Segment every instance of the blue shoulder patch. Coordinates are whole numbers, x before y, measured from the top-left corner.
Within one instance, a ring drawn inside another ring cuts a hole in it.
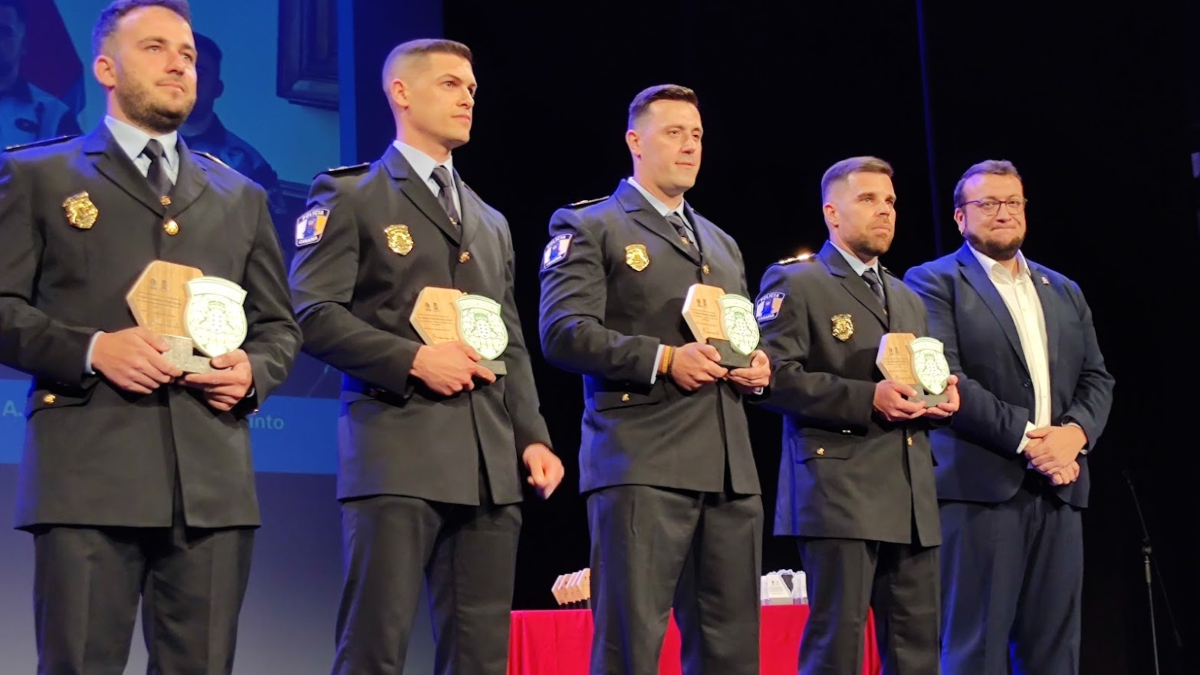
[[[297,249],[303,247],[318,243],[322,237],[328,221],[329,209],[323,208],[314,208],[298,217],[295,227],[295,240]]]
[[[756,304],[755,313],[756,320],[760,323],[763,323],[775,319],[779,314],[785,295],[783,292],[769,292],[759,297]]]
[[[552,238],[545,248],[543,256],[543,269],[547,269],[560,263],[566,259],[569,252],[572,236],[571,234],[559,234]]]

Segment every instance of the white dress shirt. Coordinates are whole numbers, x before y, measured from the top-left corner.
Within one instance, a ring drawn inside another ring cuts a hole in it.
[[[436,198],[439,194],[441,188],[433,178],[433,173],[438,164],[435,159],[423,152],[396,139],[393,144],[402,154],[416,173],[429,188]],[[451,185],[449,187],[454,205],[459,214],[463,213],[454,172],[452,155],[439,165],[448,169],[450,176]]]
[[[1026,260],[1022,253],[1017,253],[1018,271],[1015,277],[999,262],[970,247],[971,251],[983,268],[1004,302],[1016,327],[1025,361],[1028,366],[1035,396],[1034,421],[1026,423],[1026,431],[1049,426],[1051,422],[1051,397],[1047,339],[1044,312]],[[1022,453],[1029,440],[1028,435],[1023,435],[1016,451]]]

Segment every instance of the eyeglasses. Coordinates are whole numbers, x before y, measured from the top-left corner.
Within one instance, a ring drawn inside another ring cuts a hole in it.
[[[1015,198],[1002,201],[991,199],[976,200],[964,202],[961,206],[965,206],[969,204],[975,204],[984,214],[991,215],[997,213],[999,208],[1002,204],[1006,206],[1010,214],[1015,214],[1023,212],[1028,200],[1024,198]]]

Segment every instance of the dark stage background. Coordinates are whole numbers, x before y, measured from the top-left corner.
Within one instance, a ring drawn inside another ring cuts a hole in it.
[[[818,186],[824,168],[847,155],[876,154],[894,163],[899,200],[897,240],[884,262],[896,274],[962,244],[952,219],[952,187],[968,165],[986,158],[1010,159],[1021,169],[1029,199],[1027,255],[1078,280],[1090,302],[1108,366],[1118,380],[1113,415],[1091,461],[1095,486],[1085,522],[1086,569],[1081,673],[1153,673],[1139,527],[1124,474],[1128,470],[1138,489],[1158,560],[1190,659],[1175,648],[1159,587],[1155,596],[1163,673],[1195,673],[1198,588],[1190,554],[1197,531],[1192,332],[1183,319],[1194,305],[1197,235],[1187,136],[1189,97],[1196,88],[1195,52],[1200,33],[1193,6],[1138,3],[1068,12],[1026,0],[995,4],[874,0],[850,3],[611,2],[529,7],[501,3],[446,2],[446,34],[473,47],[480,86],[473,141],[455,155],[465,179],[509,217],[523,264],[518,290],[530,340],[536,337],[537,260],[551,210],[572,201],[609,194],[631,166],[622,138],[628,101],[643,87],[662,82],[682,83],[698,91],[706,130],[703,166],[689,202],[739,240],[752,290],[769,264],[802,248],[814,250],[825,240]],[[527,511],[516,605],[545,607],[554,575],[586,565],[587,538],[583,500],[565,495]],[[568,482],[578,478],[574,457],[582,400],[578,378],[536,363],[545,415],[569,465]],[[773,415],[752,409],[752,431],[770,524],[778,469],[780,421]],[[770,538],[763,553],[766,570],[800,565],[791,542]]]
[[[703,168],[688,202],[738,239],[752,292],[770,262],[824,242],[818,182],[826,166],[849,155],[877,154],[895,165],[899,215],[897,240],[884,262],[894,273],[959,247],[950,194],[964,168],[984,158],[1009,158],[1021,169],[1030,201],[1027,255],[1079,281],[1092,307],[1103,351],[1118,382],[1113,416],[1093,456],[1093,506],[1084,514],[1086,564],[1082,674],[1153,673],[1140,528],[1125,475],[1135,481],[1184,647],[1177,649],[1161,586],[1154,589],[1163,673],[1195,673],[1200,588],[1189,556],[1200,521],[1195,501],[1193,332],[1185,313],[1195,305],[1200,177],[1200,13],[1195,5],[1144,3],[1067,12],[1026,0],[995,5],[925,0],[875,0],[830,4],[651,1],[484,3],[468,0],[196,0],[196,26],[224,49],[223,93],[213,106],[225,124],[273,166],[276,225],[290,258],[293,225],[312,173],[327,166],[373,160],[394,134],[377,75],[386,51],[404,39],[445,35],[473,48],[480,87],[472,143],[454,153],[464,180],[510,219],[519,263],[517,290],[546,417],[569,476],[554,498],[526,507],[515,607],[549,608],[554,578],[587,565],[588,536],[576,458],[582,398],[579,377],[548,368],[536,347],[537,273],[550,213],[564,203],[607,195],[632,170],[623,138],[628,101],[647,85],[673,81],[697,89],[706,130]],[[307,358],[252,423],[264,516],[240,635],[237,673],[328,673],[340,575],[339,519],[333,491],[337,374]],[[105,0],[28,0],[43,15],[39,45],[46,55],[70,42],[80,61],[27,54],[23,66],[50,68],[35,81],[72,105],[84,130],[100,122],[104,103],[90,75],[89,30]],[[0,673],[32,672],[32,545],[22,533],[0,530]],[[0,523],[10,518],[21,435],[25,382],[0,367]],[[776,415],[750,410],[768,523],[772,522],[781,425]],[[767,537],[763,571],[800,566],[791,542]],[[423,616],[410,651],[409,674],[430,671],[429,633]],[[130,674],[145,666],[136,646]]]

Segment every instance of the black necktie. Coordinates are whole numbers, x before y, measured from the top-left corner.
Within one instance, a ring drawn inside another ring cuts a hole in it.
[[[150,139],[143,152],[151,161],[148,169],[147,178],[151,186],[159,197],[167,196],[171,191],[173,185],[167,172],[166,161],[164,157],[164,149],[158,140]]]
[[[883,287],[877,274],[873,268],[868,268],[862,275],[862,277],[878,300],[881,307],[886,310],[886,304]]]
[[[693,251],[697,250],[696,245],[690,234],[689,229],[687,225],[677,212],[671,212],[666,215],[666,219],[675,229],[685,246]]]
[[[434,180],[440,188],[438,196],[438,200],[448,216],[453,225],[458,226],[460,220],[459,215],[454,203],[452,192],[452,180],[449,170],[444,166],[439,165],[435,167],[432,176]]]

